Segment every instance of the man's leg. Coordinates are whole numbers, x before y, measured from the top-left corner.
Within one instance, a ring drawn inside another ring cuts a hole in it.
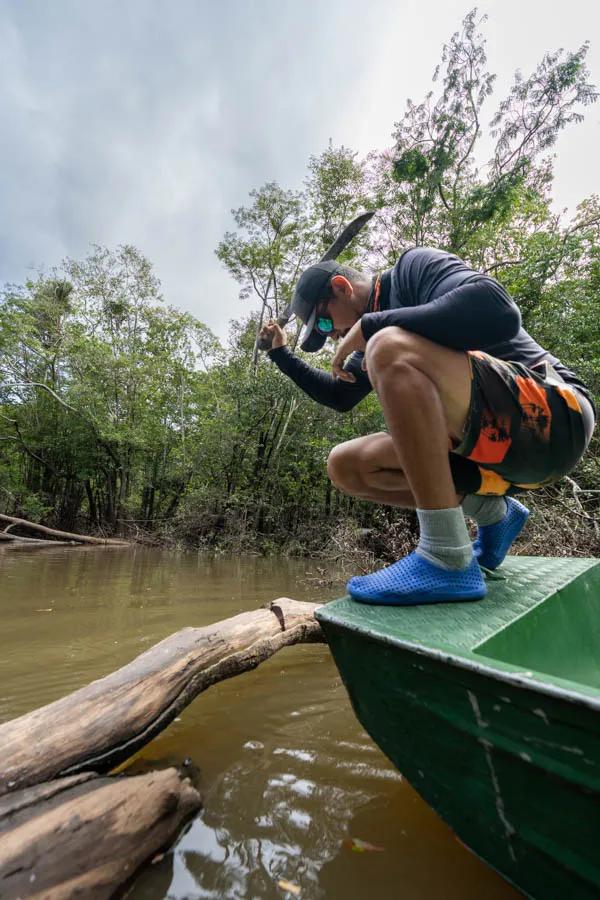
[[[391,437],[387,432],[381,432],[347,441],[334,447],[330,453],[327,464],[328,476],[337,489],[359,499],[376,503],[410,509],[416,509],[416,502],[408,485],[407,479],[399,465]],[[499,563],[497,557],[498,549],[504,559],[506,539],[500,540],[488,527],[502,523],[503,528],[511,526],[517,510],[521,521],[525,521],[528,514],[526,507],[511,498],[509,508],[505,497],[468,494],[463,498],[461,505],[464,514],[474,520],[479,527],[479,539],[474,546],[475,555],[479,558],[483,552],[480,546],[482,536],[492,546],[493,553],[488,550],[482,558],[488,568],[496,568]],[[507,521],[507,514],[512,511],[511,521]]]
[[[349,495],[371,502],[412,509],[416,508],[416,502],[411,492],[405,475],[399,465],[392,439],[387,432],[380,432],[344,442],[334,447],[330,453],[327,463],[328,476],[336,488]],[[504,496],[491,496],[472,494],[458,494],[463,497],[461,505],[464,513],[481,526],[496,524],[504,518],[507,510],[507,504]]]
[[[471,372],[467,355],[435,344],[417,335],[392,327],[377,333],[367,344],[366,363],[370,379],[380,400],[397,460],[416,504],[421,533],[417,553],[374,575],[350,580],[349,591],[356,597],[371,602],[423,602],[433,599],[475,599],[485,594],[485,586],[473,557],[471,544],[452,478],[448,456],[449,438],[460,443],[469,410],[471,395]]]
[[[376,333],[367,345],[366,360],[369,377],[379,397],[399,464],[406,477],[419,508],[441,509],[458,506],[459,499],[454,488],[448,458],[448,437],[460,442],[469,410],[471,391],[470,367],[466,353],[445,348],[419,336],[391,326]]]
[[[448,456],[449,437],[459,441],[462,437],[471,399],[470,367],[466,354],[448,349],[397,328],[389,328],[375,335],[367,347],[367,365],[371,379],[379,396],[398,458],[416,501],[421,533],[418,552],[431,562],[453,569],[467,568],[472,558],[471,544],[452,478]]]
[[[388,433],[382,432],[350,440],[334,447],[329,456],[327,464],[328,475],[333,484],[341,491],[360,499],[382,504],[406,508],[416,508],[416,503],[404,474],[399,465],[392,439]]]

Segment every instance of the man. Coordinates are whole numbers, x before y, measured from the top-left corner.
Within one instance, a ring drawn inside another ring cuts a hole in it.
[[[271,360],[314,400],[340,411],[349,410],[374,388],[383,410],[388,432],[359,437],[333,448],[328,461],[328,475],[338,488],[363,500],[416,509],[421,529],[416,552],[375,573],[350,579],[347,591],[357,600],[370,603],[399,604],[480,599],[487,591],[480,567],[496,569],[521,531],[529,514],[525,506],[507,494],[548,484],[571,471],[585,452],[596,418],[587,387],[574,374],[538,344],[522,329],[519,308],[498,281],[475,271],[454,254],[418,246],[407,250],[392,269],[372,278],[332,261],[318,263],[301,273],[291,308],[307,326],[301,348],[312,353],[320,349],[327,338],[340,339],[332,363],[332,375],[307,365],[287,349],[285,333],[272,321],[260,333],[272,338]],[[471,516],[478,525],[477,539],[472,546],[463,515]]]

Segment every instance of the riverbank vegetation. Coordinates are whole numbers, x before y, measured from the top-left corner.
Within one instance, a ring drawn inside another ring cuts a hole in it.
[[[325,474],[326,458],[334,443],[383,428],[381,412],[373,394],[347,415],[315,405],[253,347],[264,318],[282,313],[301,269],[317,259],[347,221],[366,208],[377,210],[371,224],[343,254],[343,262],[371,271],[391,267],[403,250],[416,244],[446,248],[499,279],[516,298],[530,333],[582,377],[600,399],[600,197],[584,198],[572,215],[552,207],[553,153],[559,133],[576,125],[598,94],[588,80],[586,47],[546,54],[532,74],[517,74],[509,94],[498,103],[493,97],[494,77],[487,69],[482,24],[472,11],[444,49],[432,90],[421,103],[408,102],[393,131],[393,146],[360,159],[350,148],[330,146],[309,161],[303,188],[290,191],[273,182],[252,191],[247,205],[233,212],[234,226],[215,251],[247,300],[248,315],[232,323],[228,341],[222,345],[203,323],[165,302],[151,263],[134,246],[94,247],[84,260],[69,259],[21,285],[6,285],[0,296],[0,512],[30,518],[65,530],[118,535],[181,546],[324,554],[338,559],[353,550],[366,559],[386,559],[412,541],[413,514],[361,504],[333,489]],[[529,553],[597,554],[600,550],[600,441],[596,436],[585,459],[571,478],[534,496],[535,516],[522,546]],[[326,348],[309,362],[328,369],[331,352]],[[290,344],[298,338],[291,325]]]

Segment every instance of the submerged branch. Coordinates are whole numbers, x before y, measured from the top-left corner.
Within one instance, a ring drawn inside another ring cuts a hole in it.
[[[44,897],[62,900],[76,896],[99,899],[113,897],[116,891],[130,881],[137,870],[170,842],[183,824],[201,805],[199,794],[174,768],[133,777],[98,778],[90,772],[17,791],[0,800],[0,896],[7,898]]]
[[[92,770],[105,773],[128,758],[161,731],[200,693],[217,682],[255,668],[281,648],[292,644],[326,641],[313,614],[319,605],[282,598],[265,608],[241,614],[206,627],[183,629],[160,642],[117,671],[84,687],[61,699],[0,726],[0,794],[12,791],[57,777]]]

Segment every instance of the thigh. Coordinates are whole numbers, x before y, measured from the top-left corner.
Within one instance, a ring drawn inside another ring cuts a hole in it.
[[[503,493],[518,488],[534,488],[556,481],[573,469],[585,450],[586,436],[581,406],[576,393],[569,385],[556,383],[518,363],[501,361],[480,351],[470,353],[473,370],[473,397],[469,419],[462,442],[453,451],[478,467],[482,483],[478,493]]]
[[[425,374],[435,384],[445,412],[449,436],[456,441],[461,441],[465,424],[468,418],[471,396],[471,368],[467,352],[455,350],[441,345],[421,336],[397,327],[389,327],[378,332],[367,345],[367,366],[378,341],[387,341],[390,351],[390,356],[403,361]]]
[[[333,449],[332,454],[338,461],[346,463],[354,468],[376,470],[392,470],[402,472],[390,435],[386,432],[379,432],[352,439],[338,445]]]
[[[388,472],[394,475],[393,489],[411,491],[398,461],[391,436],[386,432],[379,432],[347,441],[334,447],[331,454],[333,463],[348,466],[351,470],[362,474]],[[458,495],[479,492],[482,484],[482,473],[480,467],[470,460],[449,452],[449,459],[452,478]],[[487,493],[504,493],[510,486],[501,479],[495,481],[492,477],[485,479]],[[404,479],[404,485],[400,482]]]

